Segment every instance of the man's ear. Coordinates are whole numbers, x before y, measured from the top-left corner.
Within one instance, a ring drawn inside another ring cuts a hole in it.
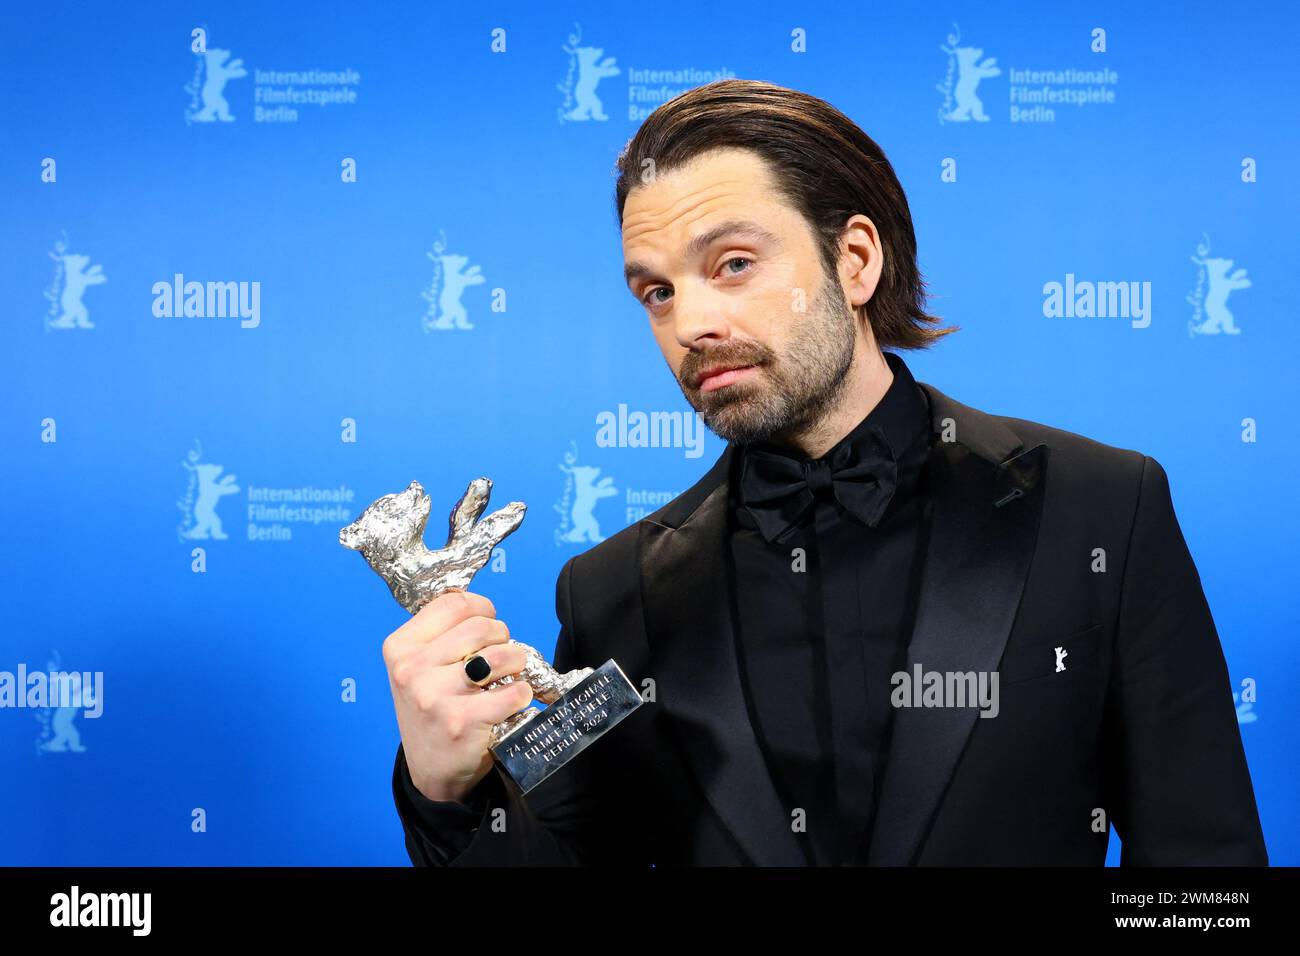
[[[866,215],[856,214],[847,221],[841,234],[840,247],[841,251],[840,264],[842,281],[846,284],[849,304],[855,307],[863,305],[871,299],[878,285],[883,267],[884,255],[878,232],[873,222]]]

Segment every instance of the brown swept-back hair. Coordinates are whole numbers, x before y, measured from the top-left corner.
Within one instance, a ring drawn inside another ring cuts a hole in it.
[[[629,191],[640,184],[641,171],[649,165],[657,176],[683,166],[708,150],[727,147],[749,148],[766,160],[786,201],[799,210],[813,229],[828,276],[838,272],[840,238],[848,219],[857,213],[867,216],[877,228],[884,255],[880,282],[868,305],[868,317],[878,346],[902,349],[927,348],[959,327],[931,328],[943,321],[925,311],[926,285],[917,265],[916,240],[907,199],[893,169],[879,145],[837,108],[812,95],[761,81],[725,79],[688,90],[655,109],[618,156],[615,196],[620,228]]]

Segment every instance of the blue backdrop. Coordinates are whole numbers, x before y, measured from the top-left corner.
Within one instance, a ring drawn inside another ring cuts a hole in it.
[[[1296,572],[1294,310],[1297,124],[1277,118],[1292,105],[1295,6],[1266,4],[1236,16],[1217,4],[911,5],[813,12],[794,4],[573,4],[541,12],[523,4],[50,4],[4,9],[0,37],[9,80],[0,103],[0,264],[5,502],[3,673],[56,669],[98,674],[98,696],[62,711],[18,694],[0,712],[0,864],[406,864],[389,788],[397,731],[379,645],[406,617],[381,582],[336,536],[365,504],[418,478],[435,499],[429,543],[440,545],[447,511],[476,475],[495,480],[494,506],[522,498],[530,514],[477,582],[518,637],[552,653],[555,577],[563,562],[691,485],[724,448],[714,434],[653,448],[607,439],[600,422],[688,409],[622,279],[612,164],[643,116],[670,95],[722,75],[764,79],[819,95],[845,111],[885,148],[909,194],[934,311],[964,328],[931,353],[906,355],[916,377],[979,409],[1051,423],[1161,460],[1222,637],[1272,861],[1300,864],[1296,803]],[[1086,302],[1088,283],[1105,284],[1094,313],[1053,304]]]

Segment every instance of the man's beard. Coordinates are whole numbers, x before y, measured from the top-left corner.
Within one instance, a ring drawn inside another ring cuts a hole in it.
[[[732,340],[720,346],[687,354],[678,373],[678,382],[688,402],[700,414],[706,426],[726,442],[785,441],[829,414],[840,398],[856,347],[856,320],[838,282],[826,275],[813,307],[806,315],[792,314],[794,335],[786,352],[779,356],[764,344],[749,340]],[[757,365],[757,370],[744,379],[707,393],[692,385],[701,369],[721,365]]]

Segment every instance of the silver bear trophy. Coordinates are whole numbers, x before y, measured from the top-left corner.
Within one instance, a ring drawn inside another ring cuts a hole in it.
[[[494,547],[521,525],[526,509],[524,502],[514,501],[478,520],[489,500],[492,484],[485,476],[474,479],[451,512],[447,544],[439,550],[429,550],[423,541],[431,500],[418,481],[412,481],[404,491],[380,497],[338,535],[341,544],[359,552],[388,585],[397,602],[413,615],[445,590],[465,590],[477,572],[488,562]],[[509,643],[526,648],[526,666],[516,675],[506,675],[485,685],[485,691],[520,678],[528,682],[537,701],[550,705],[593,672],[590,667],[559,674],[535,648],[512,639]],[[540,712],[530,707],[493,726],[492,742],[494,746]]]

